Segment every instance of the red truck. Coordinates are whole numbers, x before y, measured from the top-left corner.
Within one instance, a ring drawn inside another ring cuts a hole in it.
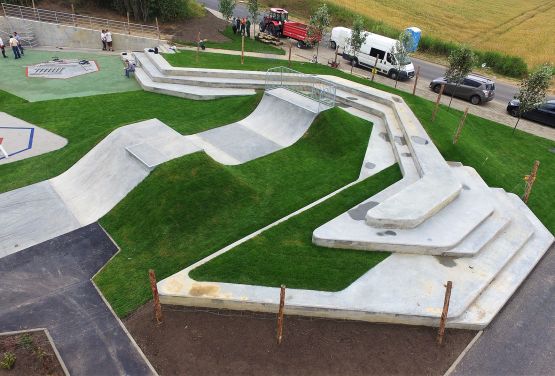
[[[288,13],[285,9],[279,8],[271,8],[269,13],[263,19],[260,23],[260,31],[265,32],[278,37],[288,37],[297,41],[297,45],[299,48],[310,47],[321,40],[321,35],[314,35],[308,36],[308,30],[309,26],[298,22],[288,21]]]

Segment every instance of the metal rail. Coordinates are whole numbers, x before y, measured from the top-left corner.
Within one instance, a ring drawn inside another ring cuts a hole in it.
[[[283,66],[268,69],[265,80],[265,90],[269,90],[280,87],[302,95],[330,107],[334,107],[336,102],[336,88],[334,84],[326,80],[313,75],[305,74]]]
[[[113,32],[123,34],[146,36],[153,36],[159,39],[160,35],[159,26],[154,26],[99,18],[49,10],[2,3],[3,14],[7,17],[11,17],[35,21],[44,22],[96,30],[104,29],[108,29]]]

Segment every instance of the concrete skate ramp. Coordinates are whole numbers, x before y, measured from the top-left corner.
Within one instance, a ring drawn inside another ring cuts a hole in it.
[[[181,135],[158,120],[154,119],[118,128],[110,134],[66,172],[52,179],[5,193],[0,195],[0,258],[37,244],[94,222],[106,214],[137,185],[147,176],[152,168],[158,164],[200,150]]]
[[[215,160],[225,165],[237,165],[270,154],[295,143],[307,130],[319,112],[329,108],[309,98],[282,88],[266,91],[259,105],[251,115],[241,121],[194,135],[189,138]]]

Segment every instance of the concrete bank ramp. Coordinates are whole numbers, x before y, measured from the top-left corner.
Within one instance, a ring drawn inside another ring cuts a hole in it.
[[[55,178],[5,193],[0,195],[0,258],[37,244],[94,222],[106,214],[149,174],[150,170],[159,164],[199,150],[196,146],[189,142],[180,134],[158,120],[154,119],[118,128],[111,133],[72,167],[67,171]]]
[[[222,164],[231,165],[241,164],[260,157],[270,154],[293,144],[303,136],[310,126],[319,112],[330,108],[302,95],[282,88],[277,88],[265,92],[264,96],[255,111],[246,118],[238,122],[210,130],[189,137],[187,138],[201,148],[211,157]]]

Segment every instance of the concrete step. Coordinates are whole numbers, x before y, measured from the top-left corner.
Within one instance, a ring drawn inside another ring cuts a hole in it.
[[[254,95],[256,91],[250,89],[211,88],[185,85],[161,83],[152,81],[146,72],[141,68],[136,68],[135,75],[136,79],[144,90],[169,95],[190,99],[201,100],[209,100],[231,96]]]

